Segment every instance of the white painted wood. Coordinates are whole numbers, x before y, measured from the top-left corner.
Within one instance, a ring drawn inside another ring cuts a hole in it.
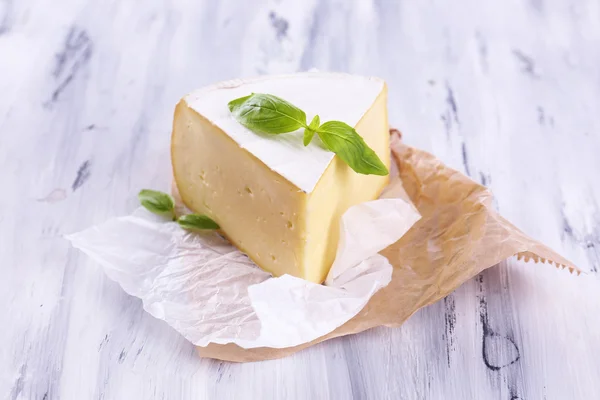
[[[600,4],[595,0],[572,2],[549,0],[483,2],[474,0],[421,2],[354,0],[264,1],[122,0],[118,1],[62,0],[1,0],[0,5],[0,245],[0,343],[0,399],[230,398],[289,399],[403,398],[591,399],[600,397],[600,286],[597,271],[600,266],[600,113]],[[387,80],[390,92],[390,121],[404,132],[406,142],[433,152],[449,164],[492,188],[500,212],[529,234],[545,242],[592,273],[578,278],[548,267],[509,260],[470,281],[446,299],[417,313],[399,329],[378,328],[358,335],[333,340],[281,360],[241,365],[196,358],[193,346],[143,311],[140,302],[126,295],[87,258],[71,248],[60,236],[132,210],[140,187],[169,187],[169,132],[174,104],[186,93],[205,84],[233,77],[304,70],[312,67],[381,76]]]

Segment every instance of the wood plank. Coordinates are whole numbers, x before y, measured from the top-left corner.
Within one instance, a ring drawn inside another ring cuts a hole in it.
[[[127,398],[333,398],[510,398],[531,399],[596,398],[600,396],[600,290],[597,272],[600,265],[600,186],[595,172],[600,170],[600,92],[599,3],[591,0],[568,4],[555,0],[486,4],[476,1],[413,3],[409,2],[324,0],[239,2],[233,1],[152,0],[147,2],[66,0],[58,8],[49,0],[5,0],[0,3],[0,56],[0,116],[0,210],[0,271],[0,303],[6,311],[0,318],[6,329],[0,331],[0,396],[12,399]],[[233,77],[304,70],[314,68],[382,76],[390,90],[390,122],[402,130],[407,143],[426,149],[493,190],[499,211],[530,235],[546,243],[591,272],[587,277],[575,277],[551,267],[510,260],[480,275],[440,302],[420,311],[399,329],[382,328],[330,341],[284,359],[252,364],[234,364],[196,358],[193,347],[165,324],[145,313],[139,301],[124,294],[92,261],[70,248],[61,236],[134,209],[136,192],[142,187],[167,188],[170,180],[168,145],[173,106],[182,95],[199,86]]]

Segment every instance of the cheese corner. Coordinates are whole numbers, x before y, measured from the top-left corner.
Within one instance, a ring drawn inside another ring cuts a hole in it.
[[[341,160],[311,142],[308,149],[296,144],[294,134],[281,141],[255,134],[236,124],[227,113],[227,101],[251,92],[268,92],[290,100],[310,113],[319,114],[323,118],[339,118],[352,125],[389,169],[390,161],[386,87],[383,81],[338,74],[306,73],[213,85],[184,97],[176,107],[172,134],[171,153],[175,181],[183,203],[194,212],[206,214],[217,222],[228,239],[262,268],[276,276],[288,274],[319,283],[323,282],[334,260],[337,248],[341,215],[351,206],[377,198],[389,180],[387,176],[363,175],[356,173]],[[317,100],[307,95],[316,91],[323,93]]]

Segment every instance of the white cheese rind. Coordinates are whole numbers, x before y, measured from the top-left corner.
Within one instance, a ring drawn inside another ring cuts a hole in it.
[[[184,98],[188,106],[203,116],[222,130],[238,144],[259,159],[269,168],[282,176],[305,193],[311,193],[333,158],[334,154],[324,149],[317,138],[305,148],[302,143],[302,130],[282,135],[269,135],[257,134],[247,129],[234,119],[227,106],[229,101],[253,93],[264,93],[276,95],[292,103],[307,113],[307,123],[318,114],[322,123],[331,120],[342,121],[354,127],[372,105],[384,86],[382,79],[333,73],[308,72],[298,74],[263,77],[251,79],[226,81],[193,92]]]

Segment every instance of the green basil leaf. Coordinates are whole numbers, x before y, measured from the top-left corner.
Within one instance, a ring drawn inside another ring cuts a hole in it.
[[[255,132],[271,134],[280,134],[294,131],[306,126],[306,114],[301,110],[292,104],[276,96],[268,94],[253,93],[253,94],[230,101],[228,104],[229,109],[236,120],[247,128]]]
[[[214,230],[220,228],[218,224],[213,220],[205,215],[193,214],[188,214],[180,217],[177,221],[179,225],[183,228],[187,230]]]
[[[329,121],[320,126],[317,130],[319,136],[326,147],[333,152],[349,165],[353,170],[361,174],[388,175],[389,171],[376,154],[365,142],[355,129],[345,123],[337,121]]]
[[[138,194],[138,198],[142,206],[151,212],[156,214],[174,217],[174,210],[175,204],[173,198],[169,195],[163,192],[146,189],[142,189]]]
[[[312,140],[317,128],[319,127],[320,123],[320,118],[317,114],[311,122],[307,128],[305,128],[303,142],[304,146],[307,146]]]

